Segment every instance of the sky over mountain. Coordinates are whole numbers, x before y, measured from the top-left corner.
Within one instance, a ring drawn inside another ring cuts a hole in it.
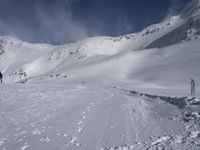
[[[56,44],[60,44],[79,40],[88,37],[102,35],[116,36],[124,34],[137,32],[150,25],[161,21],[177,13],[189,0],[152,0],[154,1],[146,0],[27,0],[0,0],[0,35],[8,35],[15,36],[24,41],[33,42],[38,42]]]

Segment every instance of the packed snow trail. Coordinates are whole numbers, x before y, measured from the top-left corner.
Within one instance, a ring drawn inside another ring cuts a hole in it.
[[[100,86],[96,86],[90,85],[86,86],[76,85],[56,85],[28,84],[21,85],[19,84],[2,84],[0,87],[0,149],[4,150],[24,150],[33,149],[42,150],[46,149],[51,150],[73,150],[77,150],[81,149],[88,150],[130,149],[139,150],[147,149],[152,150],[160,148],[191,149],[198,149],[200,132],[196,126],[191,122],[190,126],[188,127],[189,123],[182,120],[182,110],[173,105],[164,101],[143,96],[137,96],[122,90]],[[186,131],[187,127],[190,128]]]

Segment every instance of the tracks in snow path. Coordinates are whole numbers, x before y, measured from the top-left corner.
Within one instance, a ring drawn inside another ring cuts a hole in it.
[[[81,143],[80,144],[79,139],[80,135],[84,132],[84,128],[86,127],[88,123],[86,123],[90,120],[87,120],[89,114],[93,112],[96,106],[105,101],[109,99],[115,95],[107,90],[103,89],[105,92],[109,94],[109,96],[105,98],[102,98],[96,101],[89,103],[86,107],[84,111],[80,113],[81,119],[75,124],[77,125],[74,129],[74,133],[71,137],[70,143],[65,146],[66,147],[67,147],[71,144],[76,145],[74,146],[81,147],[85,145]],[[90,119],[92,119],[91,117]]]
[[[30,85],[21,86],[15,85],[17,87],[14,96],[9,97],[4,103],[4,108],[0,110],[0,113],[6,112],[9,125],[4,124],[4,119],[1,117],[0,124],[3,128],[0,129],[0,149],[5,148],[9,150],[16,149],[47,149],[51,150],[55,149],[96,150],[145,150],[168,149],[176,149],[184,150],[188,149],[195,150],[199,148],[198,146],[200,137],[199,122],[200,115],[198,111],[193,111],[195,107],[198,107],[198,99],[192,98],[177,98],[152,95],[138,92],[114,88],[99,87],[71,88],[67,89],[62,87],[41,87],[36,85],[26,88]],[[2,95],[2,98],[7,99],[7,95]],[[176,99],[180,99],[177,104]],[[182,99],[185,101],[182,105]]]

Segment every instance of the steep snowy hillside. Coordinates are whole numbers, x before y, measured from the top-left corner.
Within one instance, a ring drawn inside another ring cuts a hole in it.
[[[184,41],[189,41],[195,39],[199,39],[200,37],[200,1],[198,0],[193,0],[192,2],[188,4],[180,14],[181,18],[182,18],[187,21],[184,24],[172,31],[167,34],[156,40],[146,47],[147,48],[163,47],[167,46]]]
[[[159,24],[150,26],[141,32],[136,34],[126,35],[118,37],[99,37],[91,38],[75,43],[68,44],[64,45],[56,46],[41,44],[34,44],[26,43],[10,37],[0,37],[1,43],[0,68],[5,75],[5,82],[15,82],[24,79],[35,77],[39,75],[46,74],[51,74],[57,70],[63,68],[62,73],[67,72],[68,69],[85,64],[103,61],[111,59],[110,57],[117,57],[121,56],[125,54],[129,51],[134,51],[142,49],[153,41],[161,37],[171,31],[175,29],[184,23],[184,19],[182,19],[178,16],[176,16]]]
[[[3,79],[4,83],[0,85],[0,150],[65,150],[146,150],[200,150],[200,96],[199,92],[200,88],[200,40],[199,36],[200,30],[200,0],[194,0],[188,4],[180,14],[162,22],[151,26],[138,33],[116,37],[95,37],[86,39],[78,42],[56,46],[54,45],[27,43],[12,37],[0,37],[0,71],[3,72]],[[192,77],[196,83],[196,97],[190,96],[190,80]]]

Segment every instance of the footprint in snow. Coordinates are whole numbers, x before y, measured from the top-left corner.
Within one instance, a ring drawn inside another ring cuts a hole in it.
[[[114,126],[110,126],[110,129],[114,129]]]
[[[4,141],[0,141],[0,146],[4,144],[5,142]]]
[[[39,140],[42,142],[50,142],[50,139],[47,137],[43,137]]]
[[[81,115],[87,114],[86,113],[86,112],[82,112]]]
[[[17,142],[21,142],[25,139],[21,138],[17,140],[19,141]]]
[[[27,143],[23,143],[25,144],[21,147],[21,150],[26,150],[31,146]]]
[[[20,134],[22,134],[22,135],[27,133],[27,131],[21,131]]]
[[[4,144],[5,144],[6,139],[4,138],[2,139],[0,139],[0,146]]]
[[[70,143],[74,144],[75,143],[77,142],[77,139],[74,135],[71,139]]]
[[[90,111],[90,107],[88,105],[87,110],[88,111]]]
[[[79,127],[78,126],[77,130],[80,134],[81,133],[83,132],[83,128]]]
[[[61,132],[57,130],[57,136],[61,136],[66,137],[69,135],[65,133],[61,133]]]
[[[84,122],[80,121],[77,123],[79,125],[83,123]]]
[[[95,103],[90,103],[91,106],[95,106]]]
[[[80,143],[76,143],[76,146],[81,146],[81,144]]]
[[[35,125],[32,121],[30,124],[30,125],[32,128],[36,126]]]
[[[17,128],[14,130],[18,131],[22,128]]]
[[[77,143],[77,138],[74,136],[73,136],[70,142],[71,144],[75,144],[77,146],[81,146],[81,144],[79,143]]]
[[[86,119],[86,116],[81,117],[84,119]]]
[[[33,133],[31,134],[36,135],[40,135],[41,133],[41,131],[37,128],[31,132]]]
[[[61,136],[61,133],[57,133],[58,136]]]

